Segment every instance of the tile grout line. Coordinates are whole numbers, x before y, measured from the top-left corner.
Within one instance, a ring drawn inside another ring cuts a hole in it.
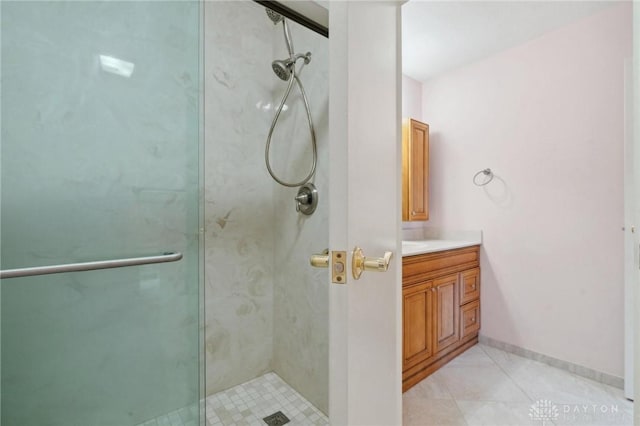
[[[504,373],[515,386],[522,391],[525,396],[529,399],[530,404],[534,402],[533,398],[523,387],[519,385],[507,371],[481,346],[480,347],[483,351],[501,371],[505,372]]]
[[[438,379],[436,375],[438,371],[436,370],[432,375],[434,376],[434,380],[438,382],[440,385],[444,387],[447,392],[448,395],[450,396],[454,403],[457,410],[460,415],[462,420],[466,426],[470,426],[469,425],[465,416],[464,412],[463,412],[458,404],[457,400],[452,393],[447,385],[444,381]]]
[[[419,386],[421,382],[431,377],[441,386],[445,388],[447,395],[449,395],[451,399],[434,398],[430,398],[422,396],[415,398],[407,398],[410,399],[419,399],[429,401],[453,401],[456,409],[458,412],[465,426],[469,426],[469,425],[464,414],[457,403],[457,402],[447,385],[436,377],[437,371],[435,371],[413,387]]]
[[[468,426],[469,424],[467,421],[467,419],[464,413],[460,407],[458,403],[458,400],[454,398],[453,400],[456,407],[461,416],[462,420],[463,420],[464,424]]]

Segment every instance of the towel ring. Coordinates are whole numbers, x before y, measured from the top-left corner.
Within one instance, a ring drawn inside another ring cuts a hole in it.
[[[490,168],[486,168],[476,173],[473,178],[473,183],[477,186],[482,186],[486,185],[490,182],[491,182],[494,176],[493,173]],[[477,180],[478,176],[482,174],[486,176],[484,177],[487,177],[484,182],[480,182],[480,184]]]

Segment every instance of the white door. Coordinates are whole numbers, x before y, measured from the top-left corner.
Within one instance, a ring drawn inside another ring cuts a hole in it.
[[[330,409],[331,425],[398,425],[402,424],[401,383],[401,316],[400,189],[400,3],[390,2],[330,2],[330,13],[330,251],[347,251],[346,284],[330,283]],[[358,281],[352,277],[352,250],[359,245],[367,257],[382,257],[385,251],[394,252],[387,272],[364,272]]]

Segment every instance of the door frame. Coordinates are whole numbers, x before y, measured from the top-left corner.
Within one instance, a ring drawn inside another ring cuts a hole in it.
[[[640,189],[640,84],[632,84],[633,110],[632,128],[633,148],[633,190],[634,194],[633,205],[633,218],[636,224],[640,224],[640,198],[637,193]],[[640,81],[640,55],[636,53],[640,50],[640,3],[636,0],[633,1],[633,52],[637,52],[633,55],[633,77],[632,81],[636,82]],[[633,332],[634,337],[633,348],[634,355],[640,354],[640,292],[636,286],[633,299],[635,305],[633,322],[635,326]],[[640,389],[640,357],[634,356],[634,374],[633,372],[634,389]],[[634,424],[640,424],[640,398],[634,399]],[[635,268],[636,280],[635,284],[640,283],[640,264]],[[637,248],[637,238],[634,245]],[[635,259],[639,259],[636,255]]]
[[[634,320],[634,310],[635,290],[639,282],[638,267],[636,260],[640,254],[638,250],[638,239],[635,230],[635,224],[640,222],[634,220],[635,191],[636,186],[634,182],[634,157],[633,134],[633,108],[632,75],[633,71],[631,58],[626,59],[624,69],[625,91],[624,123],[625,121],[624,152],[624,272],[624,385],[624,394],[627,399],[633,400],[634,396]]]

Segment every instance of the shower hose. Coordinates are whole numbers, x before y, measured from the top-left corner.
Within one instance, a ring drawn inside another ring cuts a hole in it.
[[[265,161],[269,173],[274,180],[281,185],[288,187],[296,187],[304,185],[312,178],[315,173],[317,162],[317,148],[315,132],[312,119],[309,103],[303,86],[299,78],[299,74],[306,63],[304,61],[299,70],[297,72],[295,68],[297,57],[290,66],[291,73],[288,80],[288,84],[285,92],[273,118],[266,142],[265,153]],[[292,90],[294,82],[298,85],[304,104],[311,137],[312,155],[312,164],[309,173],[301,180],[297,182],[287,182],[279,178],[272,169],[270,162],[270,149],[272,136],[278,120],[286,101]]]

